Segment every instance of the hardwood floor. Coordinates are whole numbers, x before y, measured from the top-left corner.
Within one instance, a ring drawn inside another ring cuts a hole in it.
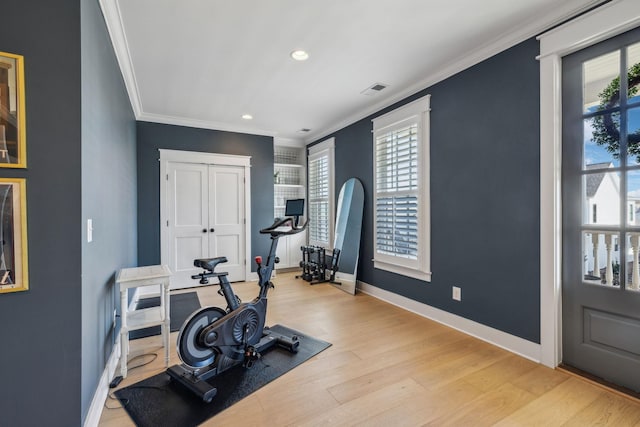
[[[363,294],[351,296],[329,285],[312,286],[288,273],[274,278],[275,289],[270,292],[267,324],[280,323],[333,344],[330,348],[207,421],[203,426],[322,426],[329,425],[388,426],[537,426],[640,426],[640,402],[608,390],[565,372],[550,369],[447,327]],[[132,422],[117,400],[108,399],[103,411],[99,426],[131,426]],[[133,369],[119,387],[127,386],[164,370],[162,357],[158,357],[147,365]],[[217,285],[198,289],[201,305],[225,306],[223,298],[216,294]],[[257,293],[256,282],[234,284],[235,292],[244,300],[251,300]],[[162,355],[159,336],[132,341],[132,352],[137,346],[159,344],[153,351]],[[179,363],[174,349],[177,333],[172,333],[172,363]],[[145,362],[143,357],[131,365]]]

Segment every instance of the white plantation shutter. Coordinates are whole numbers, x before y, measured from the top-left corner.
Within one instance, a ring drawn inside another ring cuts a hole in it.
[[[331,139],[311,148],[308,161],[309,223],[309,242],[313,245],[327,247],[331,247],[333,230],[333,139]]]
[[[417,123],[411,124],[376,137],[376,242],[377,252],[412,259],[417,259],[418,251],[418,172]]]
[[[329,176],[328,153],[324,153],[324,155],[319,156],[314,159],[309,161],[309,209],[310,221],[309,228],[310,238],[316,242],[329,243],[329,202],[328,198],[329,194]]]
[[[430,279],[429,264],[430,232],[428,202],[428,96],[374,120],[374,144],[375,212],[374,231],[375,267],[426,280]]]

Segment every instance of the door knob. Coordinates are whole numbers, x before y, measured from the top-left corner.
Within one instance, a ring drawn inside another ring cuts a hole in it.
[[[203,233],[206,233],[207,231],[206,227],[205,229],[202,230]]]
[[[212,228],[208,231],[213,232],[215,232],[215,230],[216,229]]]

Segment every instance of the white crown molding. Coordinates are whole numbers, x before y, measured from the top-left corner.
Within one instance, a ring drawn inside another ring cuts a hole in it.
[[[198,128],[208,129],[267,136],[275,136],[276,132],[267,130],[238,126],[222,123],[149,113],[144,111],[138,85],[136,80],[130,52],[119,6],[117,0],[99,0],[105,21],[112,43],[134,114],[136,120]]]
[[[303,140],[299,139],[286,138],[280,137],[274,137],[274,145],[286,147],[304,148],[306,145]]]
[[[605,0],[591,0],[586,3],[581,0],[562,1],[553,10],[543,17],[539,17],[502,34],[482,47],[473,50],[466,55],[461,55],[461,59],[457,60],[446,65],[437,73],[430,75],[406,88],[398,93],[349,116],[331,127],[315,131],[306,136],[305,140],[307,144],[314,142],[369,116],[441,81],[477,64],[546,30],[603,2]]]
[[[130,101],[135,116],[138,118],[143,111],[142,104],[133,68],[131,57],[119,7],[117,0],[98,0],[102,9],[103,15],[112,43]]]
[[[142,112],[137,118],[137,120],[158,123],[176,125],[197,128],[249,134],[274,137],[278,133],[273,131],[232,125],[225,123],[201,120],[179,117],[162,115]]]

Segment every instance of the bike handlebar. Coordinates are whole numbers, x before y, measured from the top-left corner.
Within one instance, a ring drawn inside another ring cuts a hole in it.
[[[288,217],[281,219],[276,219],[272,225],[260,230],[260,234],[270,234],[271,236],[275,236],[290,235],[299,233],[305,230],[308,224],[308,220],[301,226],[296,226],[293,218]]]

